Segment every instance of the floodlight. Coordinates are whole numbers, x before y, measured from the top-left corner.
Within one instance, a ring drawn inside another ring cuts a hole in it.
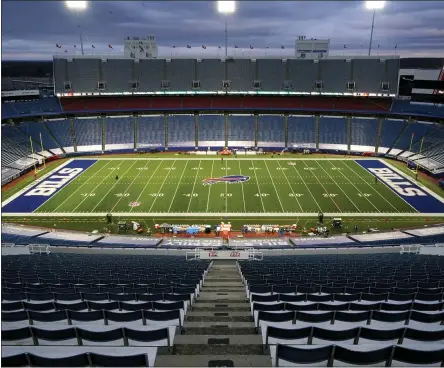
[[[385,1],[366,1],[365,3],[366,9],[371,10],[376,10],[384,8],[385,4]]]
[[[87,1],[75,0],[73,1],[65,1],[65,4],[67,8],[74,10],[85,10],[87,7]]]
[[[235,1],[217,1],[217,6],[218,12],[226,14],[234,13],[236,9],[236,5]]]

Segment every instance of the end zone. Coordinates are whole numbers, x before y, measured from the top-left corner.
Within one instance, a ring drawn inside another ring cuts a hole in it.
[[[400,197],[413,208],[420,213],[429,213],[444,214],[444,199],[440,197],[435,193],[429,189],[405,175],[404,173],[391,165],[381,160],[369,160],[355,160],[359,165],[378,178],[381,182],[392,190],[396,194]]]
[[[98,160],[91,160],[75,159],[69,161],[65,164],[57,168],[22,190],[2,203],[2,213],[8,214],[11,213],[31,213],[35,211],[47,201],[59,192],[63,188],[87,169],[95,164]]]

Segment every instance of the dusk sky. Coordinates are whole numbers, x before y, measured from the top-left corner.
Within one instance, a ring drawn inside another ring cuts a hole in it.
[[[6,1],[2,0],[2,60],[50,60],[55,53],[80,53],[79,31],[81,27],[84,35],[85,54],[123,54],[123,40],[127,37],[153,35],[157,37],[159,56],[217,56],[219,46],[224,46],[225,17],[216,12],[216,1],[161,1],[155,2],[143,1],[89,1],[87,9],[78,14],[67,9],[62,1]],[[303,35],[312,38],[331,39],[331,55],[367,55],[372,17],[372,11],[366,10],[363,1],[298,2],[284,1],[239,1],[237,5],[237,13],[228,16],[229,43],[230,53],[234,52],[233,46],[238,44],[237,55],[252,56],[262,56],[266,53],[285,56],[293,55],[296,36]],[[444,57],[444,1],[387,1],[385,8],[376,12],[373,42],[374,54],[397,54],[405,57],[418,56]],[[191,50],[186,48],[187,44],[193,46]],[[56,48],[56,44],[62,45],[61,49]],[[207,46],[206,50],[201,49],[201,45]],[[248,49],[251,44],[255,50]],[[108,44],[114,46],[112,51]],[[282,44],[286,49],[280,50]]]

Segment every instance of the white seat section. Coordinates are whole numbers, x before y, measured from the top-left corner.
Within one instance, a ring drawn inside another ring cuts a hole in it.
[[[6,357],[16,355],[22,353],[31,353],[41,357],[54,358],[59,358],[76,355],[84,353],[94,353],[112,356],[127,356],[141,354],[147,354],[148,358],[149,366],[153,368],[157,353],[157,347],[118,347],[120,348],[113,347],[83,346],[57,346],[56,350],[53,346],[4,346],[2,349],[2,357]]]

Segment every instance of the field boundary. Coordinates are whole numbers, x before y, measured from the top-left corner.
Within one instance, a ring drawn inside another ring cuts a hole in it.
[[[160,217],[164,218],[169,217],[222,217],[269,217],[273,218],[278,217],[316,217],[320,214],[318,212],[312,213],[305,213],[259,212],[250,212],[246,213],[238,212],[225,213],[221,212],[178,212],[174,213],[162,212],[110,212],[111,215],[119,217]],[[351,212],[349,213],[324,213],[324,216],[331,217],[377,217],[381,218],[388,217],[444,217],[444,213],[383,213],[379,212],[375,213],[357,212]],[[91,213],[87,212],[83,213],[73,213],[69,212],[65,213],[46,213],[40,212],[38,213],[8,213],[3,215],[6,217],[103,217],[110,213],[105,212],[101,213]]]
[[[309,154],[305,157],[299,157],[273,158],[265,156],[258,155],[244,156],[241,157],[237,156],[229,156],[211,155],[211,157],[206,157],[208,156],[203,154],[201,158],[200,155],[187,156],[189,155],[178,155],[178,157],[168,157],[164,158],[158,157],[124,157],[120,158],[114,157],[106,158],[108,157],[95,157],[97,158],[79,156],[78,159],[91,160],[116,160],[120,161],[129,160],[162,160],[166,161],[189,160],[196,160],[194,161],[207,160],[209,161],[220,160],[222,156],[224,160],[262,160],[275,161],[279,160],[284,161],[294,161],[325,160],[336,160],[340,161],[349,160],[353,161],[359,159],[377,160],[376,157],[361,156],[353,157],[354,158],[346,157],[333,157],[329,158],[315,157],[309,157]]]

